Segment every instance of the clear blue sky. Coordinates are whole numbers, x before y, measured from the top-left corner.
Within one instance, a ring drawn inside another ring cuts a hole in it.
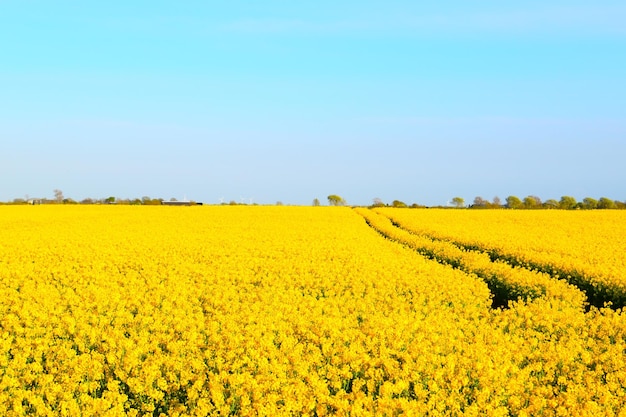
[[[315,197],[324,202],[329,194],[339,194],[352,204],[370,204],[374,198],[432,205],[445,204],[456,195],[465,199],[536,195],[545,200],[563,196],[626,199],[626,2],[620,1],[366,1],[134,1],[0,0],[0,201],[28,197],[52,197],[55,188],[74,199],[116,197],[188,198],[209,203],[244,199],[263,204],[310,204]]]

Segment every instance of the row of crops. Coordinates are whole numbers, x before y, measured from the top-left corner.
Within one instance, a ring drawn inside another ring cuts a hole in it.
[[[398,226],[389,218],[383,215],[367,209],[357,209],[358,213],[363,216],[368,224],[384,236],[400,243],[407,245],[426,257],[462,270],[470,274],[474,274],[486,282],[493,296],[493,307],[507,306],[511,301],[524,300],[530,300],[540,297],[565,301],[576,307],[582,307],[586,301],[585,295],[575,287],[563,281],[556,279],[545,273],[517,266],[513,266],[502,260],[493,260],[486,251],[466,249],[450,241],[442,239],[434,239],[428,236],[417,234]]]
[[[623,274],[626,269],[626,223],[623,215],[609,211],[583,212],[568,212],[564,211],[515,213],[510,211],[490,211],[486,216],[462,210],[422,210],[418,212],[403,210],[377,209],[376,213],[384,216],[404,231],[423,238],[464,252],[466,258],[473,254],[483,257],[488,256],[494,265],[506,264],[522,271],[531,270],[539,275],[548,276],[568,283],[584,292],[588,303],[600,307],[608,303],[615,308],[626,307],[626,281]]]
[[[585,293],[549,274],[491,259],[488,250],[465,250],[444,237],[449,230],[410,216],[436,214],[428,210],[393,210],[388,213],[342,207],[272,207],[250,206],[155,207],[115,206],[7,206],[0,209],[0,416],[160,416],[255,415],[323,416],[472,415],[478,416],[571,415],[607,416],[626,415],[626,323],[620,309],[585,307]],[[503,287],[507,309],[493,308],[494,288]]]

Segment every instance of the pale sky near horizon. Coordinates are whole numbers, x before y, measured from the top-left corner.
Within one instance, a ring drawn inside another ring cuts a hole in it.
[[[442,206],[457,195],[465,199],[536,195],[545,200],[565,195],[626,200],[625,161],[626,151],[626,4],[622,1],[386,1],[184,1],[83,1],[0,0],[0,202],[28,196],[52,198],[56,188],[72,199],[118,197],[186,198],[209,203],[242,199],[262,204],[310,204],[315,197],[324,202],[329,194],[340,194],[350,204],[370,204],[374,198]]]

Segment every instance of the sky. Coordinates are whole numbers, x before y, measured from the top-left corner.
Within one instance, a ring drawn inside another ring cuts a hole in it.
[[[74,200],[105,197],[187,199],[213,204],[222,201],[307,205],[335,193],[354,205],[370,205],[374,199],[443,206],[456,196],[466,200],[533,196],[559,200],[561,196],[626,199],[626,3],[621,0],[437,1],[287,1],[152,1],[0,0],[0,202],[29,197],[53,198],[55,188]]]

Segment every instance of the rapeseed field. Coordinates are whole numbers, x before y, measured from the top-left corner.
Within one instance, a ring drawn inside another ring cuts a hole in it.
[[[626,234],[622,212],[590,218],[587,214],[556,212],[541,228],[540,243],[533,228],[538,220],[525,218],[528,212],[479,211],[477,219],[450,216],[447,210],[374,210],[332,207],[200,206],[196,207],[100,206],[0,206],[0,416],[257,416],[463,416],[626,416],[626,321],[621,309],[610,304],[612,294],[619,303],[624,255],[602,240],[608,237],[618,244]],[[565,272],[602,289],[591,298],[606,297],[607,307],[590,304],[587,287],[561,277]],[[504,301],[494,307],[495,295]],[[491,231],[486,225],[501,223]]]

